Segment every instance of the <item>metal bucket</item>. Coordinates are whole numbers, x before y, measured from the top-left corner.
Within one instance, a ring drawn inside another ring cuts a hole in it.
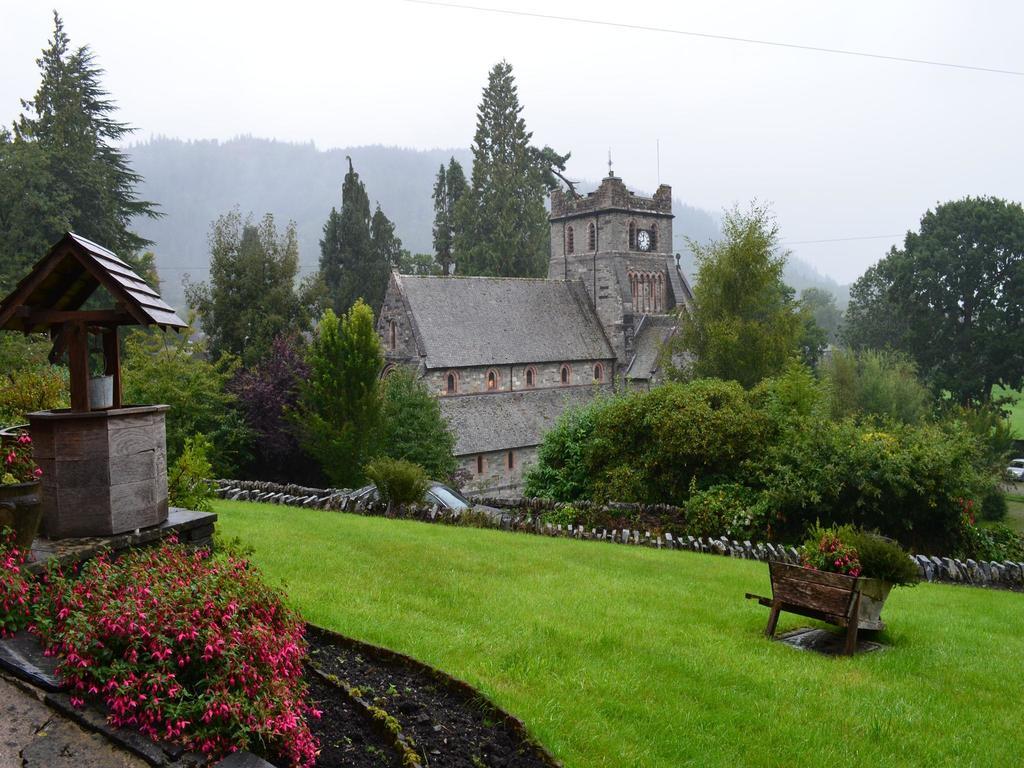
[[[89,401],[91,410],[102,410],[111,408],[113,404],[113,377],[108,375],[89,378]]]

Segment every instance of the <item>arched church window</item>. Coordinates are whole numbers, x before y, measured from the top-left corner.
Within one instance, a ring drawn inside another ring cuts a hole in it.
[[[594,365],[594,382],[604,382],[604,367],[602,363],[599,362]]]
[[[592,221],[588,226],[588,251],[596,251],[596,229],[595,225]]]
[[[477,455],[476,459],[477,469],[477,474],[483,474],[485,470],[485,460],[483,455]]]
[[[395,365],[387,365],[383,370],[380,377],[382,381],[383,380],[387,379],[394,371],[396,367]]]
[[[665,306],[664,278],[663,274],[659,273],[656,280],[655,309],[657,311],[665,311]]]
[[[457,394],[458,390],[459,377],[457,373],[451,370],[446,377],[446,394],[450,395]]]
[[[572,226],[567,228],[566,236],[567,240],[566,249],[568,254],[574,253],[574,231]]]
[[[509,470],[514,470],[515,466],[514,452],[510,449],[507,454],[507,466]]]
[[[560,380],[562,385],[567,385],[571,383],[571,367],[567,364],[562,364],[560,372]]]
[[[486,378],[486,387],[487,391],[496,391],[499,387],[499,377],[497,372],[494,368],[487,371]]]
[[[658,233],[657,223],[652,223],[650,230],[650,248],[652,251],[657,249]]]
[[[536,369],[532,366],[528,366],[525,371],[525,383],[526,387],[531,388],[536,386]]]
[[[635,221],[630,221],[628,225],[628,248],[633,251],[636,247],[636,226]]]
[[[397,325],[394,319],[389,322],[389,345],[391,350],[395,350],[397,346]]]

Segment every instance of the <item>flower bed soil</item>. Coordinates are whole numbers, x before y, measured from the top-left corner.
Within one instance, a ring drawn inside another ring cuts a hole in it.
[[[307,673],[306,678],[309,683],[308,699],[322,712],[321,719],[311,722],[311,728],[320,744],[320,753],[317,760],[317,766],[350,766],[354,768],[390,768],[396,764],[396,755],[391,744],[358,707],[337,689],[314,673]]]
[[[310,627],[306,634],[310,649],[310,664],[324,675],[339,682],[332,698],[318,699],[332,692],[316,674],[308,675],[314,706],[324,711],[323,717],[310,724],[323,748],[317,767],[380,765],[385,763],[347,761],[346,753],[328,751],[328,744],[352,735],[350,723],[337,728],[328,702],[344,699],[347,691],[356,695],[361,701],[393,718],[392,727],[397,723],[405,742],[417,753],[423,766],[434,768],[550,768],[559,764],[528,737],[521,723],[496,708],[469,686],[399,654],[368,646]],[[390,744],[391,756],[399,755],[395,744]]]

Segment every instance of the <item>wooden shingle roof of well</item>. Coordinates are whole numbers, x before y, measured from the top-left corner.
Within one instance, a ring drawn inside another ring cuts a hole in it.
[[[155,325],[165,328],[181,329],[188,326],[167,303],[126,263],[109,250],[79,235],[67,232],[0,303],[0,329],[26,332],[43,331],[68,319],[77,311],[84,321],[96,317],[106,324],[121,325]],[[100,285],[104,287],[115,301],[118,309],[92,312],[79,310]]]

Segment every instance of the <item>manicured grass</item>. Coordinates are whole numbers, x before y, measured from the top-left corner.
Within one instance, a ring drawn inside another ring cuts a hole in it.
[[[519,717],[570,768],[643,766],[1016,765],[1024,751],[1024,736],[1017,713],[1024,670],[1024,594],[931,584],[895,590],[885,610],[888,651],[851,658],[825,658],[767,641],[761,636],[768,610],[742,598],[745,592],[769,593],[765,564],[690,553],[662,551],[237,502],[217,502],[221,531],[255,547],[254,559],[274,582],[284,582],[293,602],[311,622],[413,655],[472,683]],[[780,631],[807,623],[784,613]]]

